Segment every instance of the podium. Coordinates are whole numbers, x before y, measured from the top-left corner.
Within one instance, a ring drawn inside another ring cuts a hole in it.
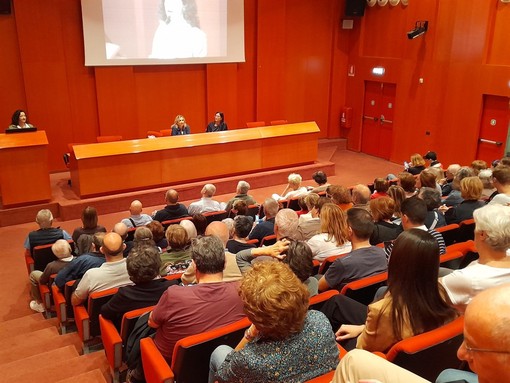
[[[51,192],[48,162],[48,151],[47,153],[48,141],[45,131],[38,131],[36,132],[31,132],[11,134],[0,134],[0,191],[3,207],[11,207],[49,201],[51,198]]]

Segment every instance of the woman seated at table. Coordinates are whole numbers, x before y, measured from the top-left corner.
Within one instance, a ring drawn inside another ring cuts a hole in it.
[[[253,324],[246,330],[245,335],[234,351],[230,346],[219,346],[211,356],[209,382],[242,382],[246,383],[257,382],[303,382],[328,372],[335,368],[338,363],[338,352],[333,333],[326,317],[318,311],[308,310],[309,296],[306,288],[288,266],[280,262],[256,262],[252,269],[246,273],[241,283],[240,294],[246,315]]]
[[[458,315],[457,311],[453,308],[444,288],[438,282],[439,260],[439,245],[431,234],[421,229],[411,229],[405,231],[395,240],[388,267],[388,289],[382,299],[372,303],[368,307],[358,302],[343,295],[337,295],[326,302],[321,310],[328,318],[333,328],[338,330],[335,335],[345,349],[361,348],[370,351],[385,352],[398,341],[439,327],[455,319]]]
[[[181,135],[185,135],[190,134],[190,128],[187,124],[183,115],[177,115],[175,118],[174,123],[171,127],[171,134],[172,136]]]
[[[206,128],[206,132],[226,131],[228,128],[227,124],[224,121],[224,116],[223,112],[216,112],[216,113],[214,117],[214,121],[210,122],[207,126]]]
[[[33,128],[34,126],[28,123],[28,118],[25,111],[23,110],[16,110],[12,116],[11,121],[11,125],[9,125],[8,129],[18,129]]]

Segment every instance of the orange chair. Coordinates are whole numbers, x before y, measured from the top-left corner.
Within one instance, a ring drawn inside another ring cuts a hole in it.
[[[459,229],[457,238],[457,242],[463,242],[471,240],[474,240],[474,236],[475,222],[473,218],[472,219],[468,219],[463,221],[459,223]]]
[[[181,339],[176,344],[173,351],[171,366],[170,367],[157,348],[152,338],[145,338],[140,341],[141,353],[142,360],[145,377],[147,383],[168,383],[176,381],[183,382],[203,382],[207,381],[209,372],[209,360],[212,353],[216,347],[223,344],[235,347],[243,337],[245,329],[249,327],[251,323],[247,318],[245,318],[232,324],[216,329]]]
[[[97,138],[96,138],[98,143],[112,142],[117,141],[122,141],[123,139],[123,137],[119,135],[109,135],[107,136],[97,136]]]
[[[203,213],[207,220],[208,225],[209,224],[214,221],[221,221],[226,218],[227,218],[228,212],[224,210],[220,210],[220,211],[211,212]]]
[[[357,301],[366,305],[370,304],[373,301],[375,294],[380,287],[384,286],[386,282],[388,277],[388,272],[383,272],[385,273],[378,274],[351,282],[344,285],[340,293],[349,297]]]
[[[272,126],[277,125],[283,125],[288,123],[288,121],[283,119],[279,120],[274,120],[270,121],[270,123]]]
[[[299,197],[295,198],[293,198],[288,200],[287,208],[291,209],[295,211],[297,211],[301,210],[301,208],[299,204]]]
[[[387,352],[385,356],[387,360],[408,370],[430,381],[435,381],[440,372],[448,368],[460,369],[461,363],[457,357],[457,350],[463,341],[463,326],[464,318],[460,317],[442,327],[402,340],[397,343]]]
[[[99,318],[99,323],[103,345],[114,383],[119,382],[120,369],[121,369],[125,360],[125,349],[127,341],[133,329],[136,322],[141,315],[151,310],[156,306],[151,306],[142,308],[125,313],[122,319],[120,334],[114,324],[100,315]]]
[[[167,228],[172,224],[178,224],[183,220],[192,220],[192,217],[190,216],[185,216],[187,217],[183,217],[165,221],[162,221],[161,223],[166,231]]]
[[[44,270],[48,263],[58,259],[53,253],[51,248],[53,243],[36,246],[32,249],[32,254],[30,255],[25,254],[25,261],[28,273],[30,274],[32,271],[37,270],[44,271]],[[73,252],[74,250],[74,241],[68,240],[70,244]]]
[[[173,129],[163,129],[165,130],[160,130],[160,133],[164,136],[171,136],[172,130]]]
[[[269,246],[275,243],[276,243],[276,236],[274,233],[273,235],[269,235],[262,238],[260,245],[261,247],[264,246]]]
[[[95,337],[100,336],[99,320],[99,316],[102,306],[107,303],[118,290],[118,288],[111,288],[106,290],[94,292],[88,296],[87,307],[82,304],[80,305],[73,306],[75,322],[79,336],[83,344],[83,353],[85,354],[89,352],[89,347]]]
[[[51,287],[52,294],[54,303],[54,307],[57,315],[58,323],[60,330],[61,334],[67,334],[67,329],[70,323],[71,316],[67,307],[66,300],[64,295],[54,283]],[[66,287],[72,286],[75,282],[74,280],[66,282]]]
[[[50,286],[52,285],[57,274],[52,274],[49,279],[48,284],[39,284],[38,287],[41,298],[41,301],[45,309],[45,315],[48,320],[51,316],[51,313],[50,313],[52,305],[52,300],[53,302]]]
[[[163,133],[160,131],[149,130],[148,132],[147,130],[147,136],[163,137]]]
[[[246,127],[248,128],[265,127],[266,125],[264,121],[257,121],[255,122],[246,122]]]
[[[349,254],[350,254],[350,252],[346,252],[341,254],[330,256],[325,259],[322,262],[319,269],[318,274],[320,274],[324,275],[331,265],[335,261],[340,258],[344,257]]]
[[[260,205],[256,204],[254,204],[248,206],[246,215],[249,216],[250,216],[255,219],[256,215],[258,215],[260,210]]]
[[[450,269],[457,269],[462,268],[474,260],[478,258],[478,254],[473,239],[468,241],[456,243],[447,247],[447,253],[449,253],[457,251],[462,253],[463,257],[450,260],[446,259],[448,262],[441,266],[452,268]],[[443,263],[442,258],[441,259],[441,263]]]
[[[436,229],[434,229],[438,232],[442,234],[446,246],[449,246],[453,244],[457,241],[457,239],[459,232],[459,227],[461,227],[457,224],[450,224]]]

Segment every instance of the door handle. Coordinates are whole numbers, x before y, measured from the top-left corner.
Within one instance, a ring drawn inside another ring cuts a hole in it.
[[[499,141],[488,140],[486,139],[480,138],[479,141],[480,142],[491,144],[493,144],[497,146],[501,146],[503,143]]]
[[[365,119],[369,119],[374,121],[378,121],[378,117],[375,117],[363,115],[364,120]]]

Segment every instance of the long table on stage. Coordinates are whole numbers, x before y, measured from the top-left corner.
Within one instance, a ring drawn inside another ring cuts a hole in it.
[[[319,128],[315,122],[301,123],[207,133],[90,144],[73,146],[73,153],[70,160],[72,187],[78,196],[87,197],[180,183],[196,180],[205,180],[218,177],[313,163],[317,158]]]
[[[51,192],[48,162],[48,154],[47,150],[48,142],[45,131],[38,131],[36,132],[24,132],[5,134],[0,134],[0,190],[3,207],[19,206],[36,202],[40,202],[49,201],[51,197]]]

